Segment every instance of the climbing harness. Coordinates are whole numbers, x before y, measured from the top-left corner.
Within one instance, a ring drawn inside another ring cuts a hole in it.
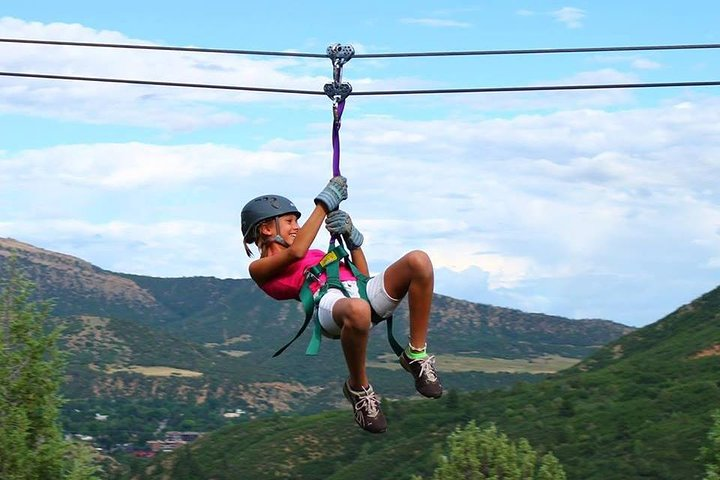
[[[293,338],[273,355],[274,358],[279,355],[301,336],[313,320],[313,330],[311,339],[306,350],[306,355],[317,355],[321,343],[322,331],[317,312],[317,307],[322,297],[331,288],[339,289],[347,298],[352,297],[339,278],[339,271],[341,262],[349,268],[356,280],[360,297],[369,302],[367,294],[367,284],[370,278],[362,273],[350,260],[348,253],[339,240],[336,246],[332,240],[329,250],[319,263],[307,269],[305,273],[305,279],[300,292],[300,298],[305,314],[305,319],[300,329]],[[403,348],[395,338],[393,332],[393,320],[392,315],[384,320],[375,311],[371,309],[373,326],[385,320],[387,327],[388,342],[397,356],[403,352]],[[320,283],[320,288],[314,295],[310,287],[315,282]],[[325,278],[321,278],[324,272]]]
[[[332,235],[327,253],[319,263],[307,269],[305,273],[305,279],[300,292],[300,298],[305,314],[305,320],[293,339],[275,353],[273,357],[278,356],[302,335],[312,320],[314,325],[311,339],[306,351],[306,355],[314,355],[318,353],[322,336],[322,330],[317,313],[317,305],[324,294],[331,288],[339,289],[347,298],[351,296],[340,280],[339,273],[341,262],[349,268],[356,280],[360,297],[369,302],[367,294],[367,284],[370,278],[362,273],[351,261],[340,237]],[[333,176],[340,176],[340,146],[339,131],[346,98],[352,91],[351,84],[342,81],[342,67],[354,56],[354,48],[349,45],[334,44],[328,47],[327,53],[333,64],[333,82],[324,85],[324,91],[333,102],[333,123],[332,136],[333,158]],[[403,350],[393,335],[392,315],[385,320],[372,310],[372,323],[376,324],[384,320],[387,325],[388,341],[396,355],[400,356]],[[310,287],[315,282],[320,283],[320,288],[314,295]]]

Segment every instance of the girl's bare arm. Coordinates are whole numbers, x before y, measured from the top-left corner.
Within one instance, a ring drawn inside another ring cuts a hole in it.
[[[350,251],[352,261],[355,265],[364,275],[369,276],[369,267],[365,256],[363,251],[361,247],[359,247]]]
[[[318,203],[304,224],[298,231],[296,238],[290,246],[282,249],[274,254],[260,258],[252,262],[249,267],[249,272],[252,279],[260,286],[277,275],[281,272],[289,265],[305,256],[316,237],[327,213],[325,206],[321,203]]]

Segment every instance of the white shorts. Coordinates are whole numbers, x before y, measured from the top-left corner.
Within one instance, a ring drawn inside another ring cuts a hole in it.
[[[390,297],[387,293],[384,287],[384,272],[372,278],[368,281],[366,289],[369,302],[372,309],[379,317],[384,319],[390,317],[400,302],[400,300]],[[346,298],[342,291],[330,288],[320,300],[317,310],[318,319],[325,335],[332,338],[340,338],[341,327],[334,320],[332,314],[332,310],[336,302],[341,299]],[[355,281],[346,281],[342,283],[352,298],[360,298],[358,288]]]

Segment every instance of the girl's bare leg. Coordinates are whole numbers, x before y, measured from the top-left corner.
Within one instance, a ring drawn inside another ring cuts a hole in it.
[[[411,346],[421,349],[425,346],[426,342],[434,285],[434,273],[432,263],[427,254],[422,251],[416,250],[408,253],[387,268],[384,277],[384,286],[389,296],[396,299],[401,299],[408,294],[409,314],[410,340]]]
[[[369,333],[371,325],[371,312],[369,304],[364,300],[356,298],[345,298],[337,301],[332,310],[334,320],[341,328],[341,343],[349,373],[349,378],[348,382],[351,388],[358,390],[362,387],[367,387],[369,383],[366,372],[366,355]]]

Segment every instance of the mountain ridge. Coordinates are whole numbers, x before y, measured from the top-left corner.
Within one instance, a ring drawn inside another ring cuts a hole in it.
[[[95,289],[103,291],[110,298],[124,299],[132,303],[139,302],[149,304],[154,303],[150,294],[139,288],[132,282],[93,265],[86,261],[73,256],[44,249],[13,239],[0,237],[0,256],[7,258],[14,256],[20,262],[31,260],[33,264],[46,267],[45,272],[58,272],[58,275],[49,279],[47,283],[60,281],[72,283],[94,285]],[[77,275],[61,278],[61,273],[68,273],[73,272]],[[37,288],[42,288],[40,283]]]
[[[0,264],[14,257],[17,268],[38,286],[38,297],[54,299],[53,322],[65,325],[62,343],[71,355],[65,394],[69,401],[67,412],[73,429],[97,428],[92,419],[73,411],[103,410],[121,418],[132,404],[141,426],[122,426],[129,431],[150,428],[147,423],[167,410],[161,402],[196,419],[193,429],[212,429],[225,423],[220,414],[225,408],[241,408],[253,417],[279,412],[312,413],[335,407],[343,400],[339,393],[346,374],[339,342],[325,341],[317,358],[304,356],[305,336],[279,357],[271,358],[273,352],[293,336],[304,317],[298,301],[276,302],[265,295],[251,280],[204,277],[161,278],[111,272],[74,257],[45,250],[5,238],[0,243]],[[617,323],[598,319],[578,320],[473,303],[438,294],[434,295],[429,339],[432,351],[446,368],[442,378],[448,388],[466,391],[510,386],[520,381],[536,382],[547,372],[563,368],[592,353],[605,344],[634,329]],[[368,371],[374,383],[387,399],[413,397],[413,385],[397,380],[406,375],[388,355],[385,328],[373,329],[368,350]],[[407,331],[407,306],[404,301],[396,311],[395,334],[400,339]],[[170,428],[188,424],[179,414],[170,422]]]

